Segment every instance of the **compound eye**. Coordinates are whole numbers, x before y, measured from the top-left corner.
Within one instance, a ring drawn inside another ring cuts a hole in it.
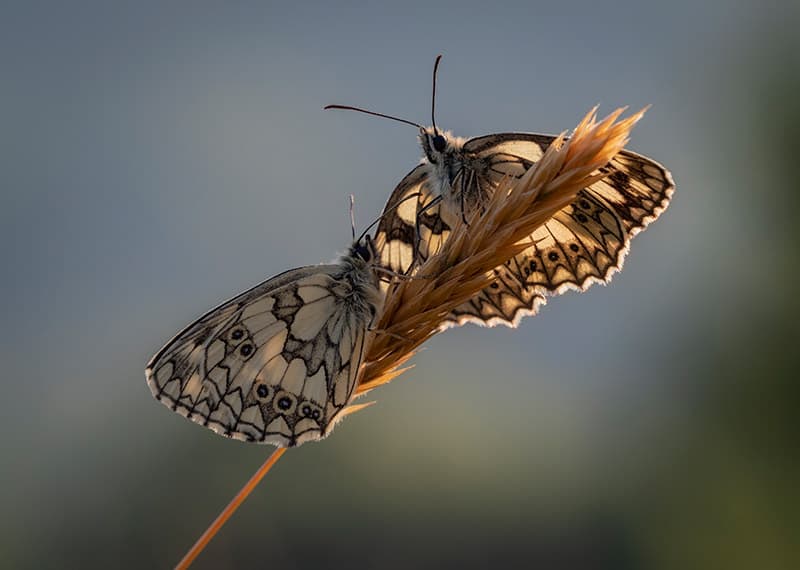
[[[438,152],[443,152],[446,148],[447,144],[445,138],[441,135],[435,135],[432,140],[432,145],[434,149]]]

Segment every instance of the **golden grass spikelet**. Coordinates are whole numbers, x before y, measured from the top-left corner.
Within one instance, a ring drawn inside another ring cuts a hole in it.
[[[362,394],[393,379],[409,368],[399,368],[410,359],[421,344],[442,328],[448,313],[492,283],[494,270],[528,247],[531,234],[559,210],[572,202],[579,191],[604,177],[598,170],[609,162],[628,142],[631,129],[644,114],[644,109],[624,120],[618,120],[625,109],[618,109],[598,123],[595,107],[582,120],[568,139],[562,134],[549,147],[542,158],[520,178],[503,180],[483,211],[472,212],[467,221],[456,226],[440,251],[428,259],[415,270],[412,278],[395,280],[389,287],[383,310],[365,359],[357,394]]]

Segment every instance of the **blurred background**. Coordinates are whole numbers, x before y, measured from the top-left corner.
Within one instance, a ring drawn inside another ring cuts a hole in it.
[[[0,20],[0,199],[2,411],[0,566],[8,568],[78,567],[165,568],[174,565],[272,449],[226,440],[172,413],[151,398],[142,373],[147,360],[180,328],[220,301],[284,269],[329,260],[349,244],[348,194],[355,193],[358,228],[375,219],[393,187],[420,159],[414,128],[321,107],[330,103],[355,104],[427,124],[432,62],[442,52],[437,120],[461,137],[512,130],[555,133],[572,128],[590,107],[653,106],[634,132],[630,147],[671,168],[678,186],[672,205],[634,244],[623,271],[610,285],[556,299],[516,330],[462,327],[433,338],[406,375],[371,395],[378,404],[346,420],[328,440],[290,451],[197,561],[196,568],[376,568],[509,567],[635,569],[688,568],[797,568],[800,561],[797,429],[800,248],[800,186],[795,170],[800,145],[800,4],[749,1],[440,3],[109,2],[5,2]]]

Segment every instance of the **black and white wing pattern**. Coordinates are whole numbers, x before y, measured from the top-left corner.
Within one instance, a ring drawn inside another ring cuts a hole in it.
[[[632,237],[657,218],[668,204],[675,187],[669,172],[652,160],[629,151],[621,151],[602,171],[606,178],[582,190],[571,204],[561,210],[530,237],[530,247],[504,266],[495,269],[496,281],[451,313],[448,319],[450,326],[471,322],[491,326],[499,324],[515,327],[523,316],[535,314],[549,297],[571,289],[584,290],[594,283],[606,283],[621,267]],[[421,131],[420,138],[425,155],[423,163],[404,179],[393,193],[385,210],[385,216],[377,231],[376,240],[383,264],[398,272],[413,271],[413,266],[437,251],[453,226],[467,212],[479,208],[505,176],[519,177],[539,159],[555,137],[548,135],[521,133],[494,134],[465,141],[429,128]],[[390,207],[414,192],[426,197],[422,200],[393,211]],[[420,228],[415,252],[413,235]],[[427,203],[436,203],[435,207],[422,211]],[[437,234],[433,229],[448,229]]]
[[[409,173],[394,190],[386,205],[375,235],[375,245],[380,254],[380,261],[383,266],[395,272],[405,273],[415,265],[427,258],[428,254],[438,251],[450,235],[451,227],[445,221],[446,213],[441,211],[441,205],[429,186],[428,164],[421,164]]]
[[[352,398],[368,338],[368,328],[380,310],[383,300],[373,268],[374,246],[368,238],[366,247],[356,243],[338,264],[313,266],[291,270],[266,281],[212,310],[182,331],[153,357],[146,369],[147,380],[154,397],[176,412],[223,435],[245,441],[291,446],[326,437]]]

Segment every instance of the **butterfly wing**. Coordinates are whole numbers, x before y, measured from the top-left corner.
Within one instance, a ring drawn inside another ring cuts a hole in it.
[[[523,316],[535,314],[545,301],[545,295],[555,295],[571,289],[584,290],[594,283],[605,283],[621,267],[632,237],[642,230],[666,208],[674,190],[674,184],[668,171],[651,159],[629,151],[621,151],[602,171],[607,177],[581,191],[573,202],[558,212],[530,237],[531,246],[501,268],[495,270],[497,277],[494,283],[468,302],[456,308],[448,319],[448,326],[472,321],[484,325],[504,324],[514,327]],[[472,139],[463,145],[466,164],[486,164],[477,172],[467,174],[487,188],[480,193],[490,193],[506,175],[519,177],[542,156],[555,137],[547,135],[519,133],[504,133]]]
[[[384,208],[382,217],[375,234],[375,245],[380,256],[380,265],[398,273],[406,273],[414,263],[426,259],[430,252],[438,251],[449,236],[451,227],[440,216],[441,205],[435,201],[435,196],[427,183],[428,177],[428,166],[422,163],[409,173],[394,190]]]
[[[290,446],[325,437],[352,396],[364,351],[368,316],[356,313],[335,294],[338,282],[334,276],[341,267],[330,265],[299,268],[274,277],[212,310],[182,331],[152,358],[146,370],[148,384],[154,396],[174,411],[223,435],[241,440]]]
[[[526,286],[520,282],[516,268],[512,268],[513,261],[494,270],[495,279],[493,283],[466,302],[460,305],[450,312],[442,328],[447,328],[471,322],[485,326],[494,326],[498,324],[504,324],[510,326],[516,326],[521,318],[526,315],[535,314],[541,306],[546,303],[547,298],[539,289]]]
[[[663,166],[649,158],[624,149],[605,167],[599,170],[608,176],[588,187],[592,194],[605,201],[621,219],[624,230],[631,238],[642,231],[666,209],[672,197],[675,187],[671,174]]]

